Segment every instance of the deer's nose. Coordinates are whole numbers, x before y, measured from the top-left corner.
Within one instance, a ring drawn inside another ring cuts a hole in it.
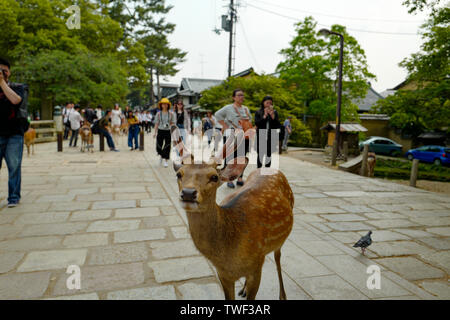
[[[197,196],[197,190],[192,188],[183,188],[180,195],[183,201],[192,201],[196,200]]]

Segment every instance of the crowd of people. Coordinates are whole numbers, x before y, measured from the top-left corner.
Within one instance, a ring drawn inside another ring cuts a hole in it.
[[[118,103],[111,109],[104,110],[100,104],[94,109],[90,107],[82,108],[78,105],[71,102],[66,103],[62,111],[64,127],[64,139],[69,141],[69,147],[76,147],[80,128],[87,123],[91,128],[93,134],[101,134],[106,138],[107,144],[111,151],[118,152],[116,145],[118,141],[112,138],[124,132],[128,132],[128,147],[132,150],[139,149],[139,135],[141,131],[151,133],[153,126],[156,140],[156,151],[160,158],[161,165],[167,168],[172,146],[171,135],[171,126],[177,126],[180,130],[181,138],[185,143],[191,135],[206,135],[209,147],[214,138],[214,150],[218,150],[220,141],[219,137],[223,137],[223,144],[234,130],[240,129],[246,133],[256,132],[256,149],[258,154],[257,163],[258,168],[271,166],[271,156],[278,142],[271,138],[273,129],[280,129],[283,145],[286,149],[289,136],[292,132],[291,117],[287,118],[281,126],[278,113],[273,106],[273,97],[267,96],[262,99],[260,109],[255,113],[254,128],[252,124],[253,118],[249,110],[244,104],[245,93],[240,89],[235,89],[232,96],[232,102],[216,112],[208,111],[202,119],[198,112],[192,114],[185,109],[182,100],[178,100],[173,106],[166,97],[159,101],[157,110],[132,110],[127,105],[123,111]],[[0,58],[0,170],[4,158],[8,168],[8,207],[15,207],[20,202],[21,178],[21,165],[23,152],[24,134],[29,126],[26,109],[27,91],[27,85],[8,82],[11,74],[9,61]],[[245,138],[245,156],[250,150],[250,139]],[[237,178],[237,185],[244,185],[243,174]],[[227,182],[228,187],[235,188],[234,182]],[[227,159],[223,159],[225,167]]]

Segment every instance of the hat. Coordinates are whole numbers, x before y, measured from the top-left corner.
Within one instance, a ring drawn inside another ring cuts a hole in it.
[[[164,104],[165,103],[169,105],[169,110],[171,106],[171,101],[170,103],[169,99],[165,98],[162,98],[160,102],[158,104],[158,108],[161,109],[161,104]]]

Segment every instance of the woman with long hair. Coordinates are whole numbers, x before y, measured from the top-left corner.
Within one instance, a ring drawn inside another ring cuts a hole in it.
[[[276,145],[277,141],[272,142],[272,129],[278,129],[282,126],[279,121],[278,113],[273,107],[273,100],[271,96],[265,96],[262,101],[260,109],[255,113],[255,124],[257,127],[256,133],[257,139],[256,138],[258,158],[257,156],[257,167],[260,168],[263,166],[263,159],[264,161],[265,167],[270,167],[271,163],[271,158],[272,150],[276,150]]]
[[[183,104],[182,100],[178,100],[174,107],[174,111],[176,118],[176,124],[179,129],[180,129],[181,135],[182,140],[186,143],[186,137],[188,133],[189,135],[191,128],[191,121],[190,117],[188,113],[184,108],[184,104]]]

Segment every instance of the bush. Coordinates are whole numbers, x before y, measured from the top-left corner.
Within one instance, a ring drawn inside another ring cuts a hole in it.
[[[402,179],[409,180],[411,172],[412,162],[406,161],[395,160],[377,159],[374,175],[378,177],[394,179]],[[419,163],[418,174],[418,179],[425,180],[437,181],[450,182],[450,168],[442,166],[438,166],[431,164]]]
[[[289,138],[290,144],[290,145],[297,146],[308,146],[311,144],[312,140],[312,135],[310,129],[302,122],[294,117],[291,119],[292,133]]]

